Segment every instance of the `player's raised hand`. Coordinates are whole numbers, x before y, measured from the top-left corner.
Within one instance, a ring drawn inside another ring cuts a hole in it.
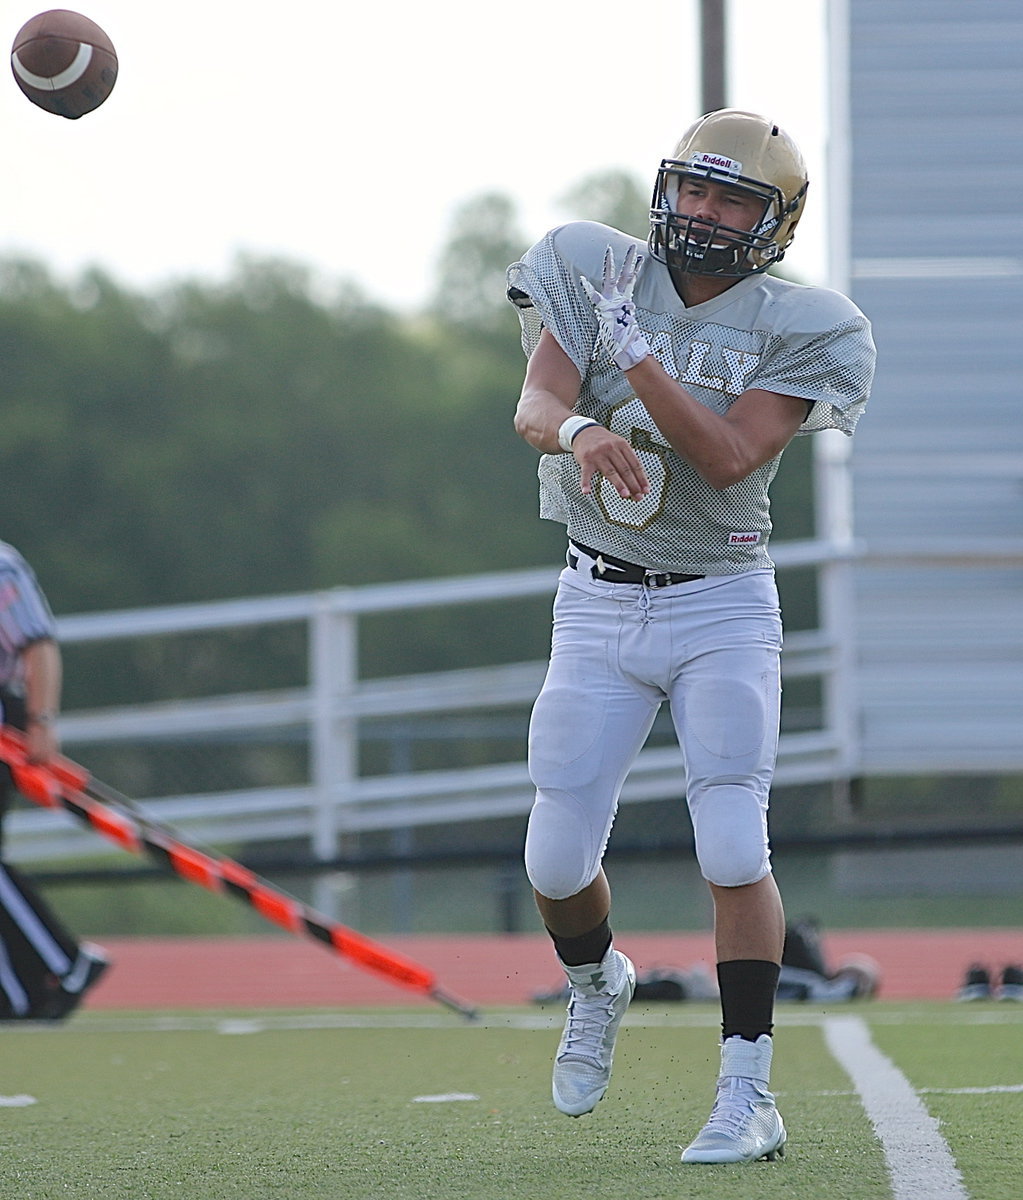
[[[613,249],[608,245],[604,259],[602,284],[599,290],[587,278],[582,277],[581,282],[603,328],[612,339],[614,362],[623,370],[630,370],[650,354],[650,347],[636,321],[636,312],[632,295],[643,256],[638,254],[636,246],[630,245],[619,273],[616,276]]]

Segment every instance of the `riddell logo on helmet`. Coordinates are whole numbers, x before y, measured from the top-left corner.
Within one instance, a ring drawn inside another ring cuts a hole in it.
[[[732,175],[740,175],[742,171],[742,164],[725,156],[704,152],[700,152],[692,155],[690,163],[695,166],[715,169],[724,171]]]

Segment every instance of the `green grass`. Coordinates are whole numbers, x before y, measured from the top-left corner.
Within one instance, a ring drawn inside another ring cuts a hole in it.
[[[443,1014],[248,1013],[181,1015],[82,1013],[63,1028],[2,1027],[2,1093],[32,1095],[37,1103],[0,1111],[0,1173],[6,1194],[24,1200],[270,1200],[620,1200],[624,1196],[655,1200],[884,1200],[892,1194],[882,1151],[848,1078],[827,1052],[817,1009],[786,1005],[780,1010],[773,1084],[791,1136],[785,1161],[742,1167],[682,1167],[678,1151],[707,1118],[716,1068],[716,1010],[703,1005],[636,1005],[622,1034],[610,1093],[593,1115],[575,1121],[557,1114],[549,1103],[549,1070],[561,1017],[547,1009],[488,1014],[479,1026]],[[934,1004],[909,1007],[878,1003],[833,1010],[868,1019],[875,1042],[904,1072],[939,1121],[973,1200],[1018,1200],[1020,1171],[1015,1146],[1023,1097],[1019,1092],[959,1094],[953,1088],[1023,1085],[1023,1006]],[[471,1094],[478,1099],[423,1102],[416,1097]]]
[[[891,1058],[895,1059],[913,1086],[920,1091],[930,1113],[939,1120],[945,1138],[975,1200],[1010,1200],[1023,1192],[1018,1141],[1011,1131],[1020,1129],[1023,1092],[995,1092],[961,1095],[955,1089],[1023,1086],[1023,1032],[1018,1021],[1007,1026],[994,1004],[970,1006],[961,1021],[951,1022],[949,1012],[940,1011],[945,1020],[918,1019],[910,1024],[878,1025],[873,1029],[874,1043]]]

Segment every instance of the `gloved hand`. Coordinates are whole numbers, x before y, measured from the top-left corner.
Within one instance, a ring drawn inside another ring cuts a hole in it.
[[[650,347],[636,322],[636,312],[632,294],[643,257],[637,253],[636,245],[631,245],[626,254],[620,273],[616,277],[613,251],[609,245],[605,254],[602,285],[599,291],[584,276],[581,280],[583,287],[594,308],[602,328],[609,334],[614,346],[613,357],[616,364],[624,371],[634,367],[651,353]]]

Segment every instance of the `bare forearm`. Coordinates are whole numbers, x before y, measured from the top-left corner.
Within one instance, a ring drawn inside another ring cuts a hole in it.
[[[26,737],[29,761],[46,762],[59,751],[59,743],[55,723],[60,706],[62,683],[62,661],[59,647],[54,640],[41,640],[27,647],[22,655],[25,675]]]
[[[563,451],[558,439],[558,433],[562,424],[573,412],[572,407],[547,390],[538,388],[524,390],[517,406],[514,419],[514,427],[519,436],[541,453],[559,453]]]
[[[730,404],[726,414],[720,414],[701,404],[680,384],[666,374],[656,359],[651,356],[626,373],[630,384],[672,449],[689,463],[714,488],[723,489],[740,482],[781,452],[796,433],[807,415],[808,402],[801,398],[756,388],[749,389]]]
[[[558,440],[558,433],[563,422],[569,417],[579,396],[580,376],[574,365],[549,332],[545,329],[530,358],[514,419],[515,431],[527,442],[542,453],[560,453],[563,449]]]
[[[650,355],[626,374],[634,391],[673,450],[683,458],[713,487],[721,489],[741,480],[759,465],[746,451],[740,431],[732,426],[727,419],[698,402],[682,385],[668,376],[654,355]]]
[[[46,639],[31,644],[23,653],[25,676],[25,688],[26,708],[30,717],[48,714],[56,715],[59,710],[62,686],[62,664],[60,651],[56,642]]]
[[[564,423],[571,416],[579,394],[580,378],[575,366],[549,333],[545,330],[527,365],[526,377],[515,413],[514,424],[517,433],[541,453],[564,453],[568,444],[580,468],[580,488],[585,495],[591,493],[597,475],[607,480],[622,497],[636,498],[647,493],[650,485],[640,460],[627,441],[598,423],[590,424],[576,431],[570,440],[566,431],[566,444],[562,445],[559,434]]]

